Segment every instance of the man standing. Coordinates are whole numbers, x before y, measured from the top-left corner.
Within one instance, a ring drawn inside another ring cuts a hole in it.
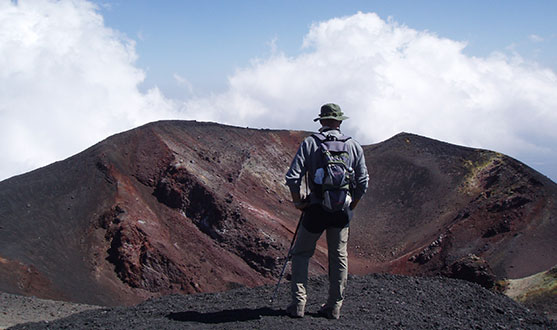
[[[318,313],[328,318],[338,319],[343,301],[348,272],[347,245],[349,230],[349,225],[354,209],[367,190],[368,182],[368,175],[362,148],[356,141],[345,136],[341,133],[340,128],[342,121],[348,119],[337,104],[329,103],[322,106],[319,116],[313,120],[321,123],[320,133],[307,137],[301,144],[286,175],[286,183],[290,190],[295,208],[305,212],[292,250],[292,278],[291,285],[292,301],[288,306],[286,310],[291,317],[303,317],[307,297],[306,292],[309,261],[315,250],[316,244],[322,233],[326,231],[328,250],[329,284],[328,300],[321,308]],[[344,206],[341,201],[337,209],[331,209],[329,201],[324,204],[323,159],[323,141],[340,141],[346,155],[351,180]],[[307,181],[310,191],[309,196],[301,197],[300,188],[304,175],[309,176]]]

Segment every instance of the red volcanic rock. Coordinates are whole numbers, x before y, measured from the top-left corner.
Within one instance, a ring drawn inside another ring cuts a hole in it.
[[[288,190],[284,185],[284,175],[297,148],[307,132],[256,130],[205,123],[178,121],[164,121],[149,124],[111,137],[75,156],[29,173],[0,182],[0,291],[103,305],[133,304],[150,297],[176,292],[187,293],[224,291],[230,288],[274,283],[287,252],[299,215],[291,204]],[[471,253],[483,259],[497,277],[521,277],[547,269],[557,263],[556,184],[518,161],[494,152],[456,146],[410,134],[400,134],[387,141],[363,148],[371,178],[369,192],[359,204],[352,225],[349,245],[350,271],[359,274],[381,271],[417,275],[446,274],[457,261]],[[312,274],[326,274],[326,248],[321,240],[310,268]]]
[[[152,296],[173,292],[191,293],[220,291],[239,286],[254,286],[274,282],[300,214],[289,203],[289,192],[283,184],[285,172],[301,140],[308,133],[245,129],[205,123],[167,121],[154,123],[112,137],[69,159],[0,183],[1,212],[0,257],[13,263],[0,263],[0,289],[7,292],[107,305],[132,304]],[[20,262],[34,269],[35,276],[10,272],[11,264]],[[323,251],[318,251],[314,269],[322,272],[325,256]]]

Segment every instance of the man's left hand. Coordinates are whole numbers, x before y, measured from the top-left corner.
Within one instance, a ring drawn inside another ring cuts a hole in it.
[[[354,210],[356,207],[359,201],[360,200],[353,200],[349,206],[350,210]]]

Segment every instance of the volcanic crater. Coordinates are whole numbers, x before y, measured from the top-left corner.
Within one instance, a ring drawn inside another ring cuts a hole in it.
[[[148,299],[174,293],[191,294],[265,285],[276,282],[300,214],[292,207],[284,175],[297,148],[308,132],[279,130],[260,130],[189,121],[159,121],[113,136],[72,157],[37,170],[0,182],[0,291],[17,294],[106,306],[132,305]],[[520,162],[497,152],[459,146],[408,133],[401,133],[383,142],[363,147],[370,176],[369,190],[357,208],[351,226],[349,249],[351,274],[387,273],[423,276],[440,275],[468,280],[492,289],[500,280],[521,278],[547,270],[557,264],[557,184]],[[310,266],[311,275],[326,274],[326,245],[321,241]]]

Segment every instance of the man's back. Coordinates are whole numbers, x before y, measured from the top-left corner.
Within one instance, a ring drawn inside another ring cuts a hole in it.
[[[315,182],[315,174],[317,170],[321,165],[321,153],[318,141],[312,134],[304,139],[293,160],[290,168],[286,175],[286,183],[288,186],[301,184],[302,177],[307,173],[308,177],[308,182],[310,191],[316,191]],[[362,147],[356,140],[349,138],[346,142],[350,165],[354,171],[354,179],[355,187],[351,198],[360,200],[367,189],[368,174]],[[338,139],[344,137],[339,129],[325,129],[320,133],[326,136],[332,136]],[[310,204],[321,203],[321,197],[314,194],[310,194]]]

